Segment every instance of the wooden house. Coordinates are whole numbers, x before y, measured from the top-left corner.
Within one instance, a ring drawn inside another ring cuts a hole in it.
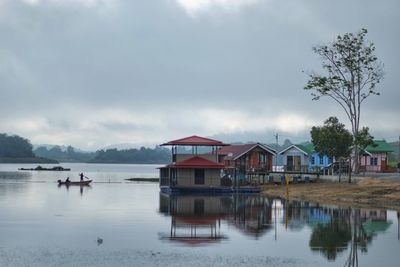
[[[317,152],[316,152],[313,144],[308,144],[310,145],[303,146],[310,152],[309,159],[309,165],[308,170],[312,172],[313,170],[314,172],[328,167],[332,162],[331,161],[327,155],[321,155]]]
[[[280,152],[279,153],[283,158],[284,171],[303,172],[308,172],[309,165],[309,161],[310,155],[313,153],[308,148],[302,145],[297,145],[293,144],[288,147]]]
[[[224,165],[218,162],[218,156],[217,151],[223,146],[227,145],[217,140],[196,136],[192,136],[176,140],[175,140],[162,144],[162,146],[171,146],[172,156],[172,163],[160,168],[160,187],[162,191],[177,190],[186,190],[190,191],[203,190],[215,190],[224,189],[221,185],[221,176]]]
[[[379,172],[384,172],[389,170],[388,165],[388,153],[393,152],[392,147],[384,140],[375,140],[373,145],[367,147],[364,152],[360,159],[360,168],[362,171]]]
[[[224,164],[226,172],[233,174],[235,173],[239,178],[241,180],[247,179],[246,175],[261,174],[265,174],[272,171],[273,163],[273,157],[276,153],[275,150],[265,145],[258,143],[252,143],[250,144],[243,144],[231,145],[222,147],[218,152],[219,162]]]

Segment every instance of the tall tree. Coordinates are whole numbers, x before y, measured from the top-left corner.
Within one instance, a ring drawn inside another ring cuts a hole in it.
[[[325,121],[323,126],[316,126],[312,127],[311,132],[312,143],[314,144],[315,151],[322,155],[327,155],[333,162],[333,158],[336,158],[341,163],[342,159],[350,156],[353,139],[352,134],[346,129],[344,124],[340,123],[336,117],[330,117]],[[340,182],[341,166],[340,164],[339,173],[339,180]],[[349,173],[349,182],[351,182],[351,177]]]
[[[365,100],[372,95],[381,95],[376,89],[377,84],[383,79],[383,67],[375,54],[375,47],[373,43],[367,41],[365,37],[367,33],[367,29],[363,29],[355,34],[351,33],[347,33],[342,36],[339,35],[334,42],[328,45],[316,46],[312,50],[321,57],[322,63],[322,67],[325,73],[319,74],[313,73],[309,75],[309,79],[304,89],[312,91],[313,100],[318,100],[322,97],[328,97],[334,100],[345,112],[351,124],[354,140],[356,140],[360,129],[361,107]],[[355,172],[358,172],[359,166],[359,152],[357,144],[355,147]]]

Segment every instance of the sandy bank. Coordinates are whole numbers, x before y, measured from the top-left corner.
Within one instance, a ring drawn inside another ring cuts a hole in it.
[[[306,201],[349,206],[364,207],[385,208],[400,211],[400,181],[383,180],[379,179],[364,178],[356,183],[351,184],[326,181],[320,181],[316,183],[298,184],[290,184],[288,187],[288,194],[285,186],[279,185],[267,185],[263,186],[263,193],[268,196],[286,198]]]

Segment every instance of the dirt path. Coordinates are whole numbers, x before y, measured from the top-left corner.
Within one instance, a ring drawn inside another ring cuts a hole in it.
[[[379,179],[364,178],[358,182],[353,184],[324,181],[322,181],[316,183],[298,184],[290,184],[288,187],[288,194],[285,186],[279,185],[267,185],[263,186],[263,193],[268,196],[286,198],[300,200],[330,204],[363,207],[385,208],[400,211],[400,181],[381,180]]]

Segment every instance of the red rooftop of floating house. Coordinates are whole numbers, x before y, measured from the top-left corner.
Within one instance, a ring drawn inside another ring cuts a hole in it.
[[[168,165],[165,167],[171,168],[188,169],[197,168],[202,167],[200,168],[215,169],[219,169],[224,168],[224,165],[198,156],[194,156],[196,157],[189,158],[189,159],[174,163]]]
[[[161,144],[161,146],[173,145],[192,146],[225,146],[229,145],[222,142],[217,140],[198,136],[194,135],[192,136],[191,136],[175,140],[167,142],[168,143]]]

